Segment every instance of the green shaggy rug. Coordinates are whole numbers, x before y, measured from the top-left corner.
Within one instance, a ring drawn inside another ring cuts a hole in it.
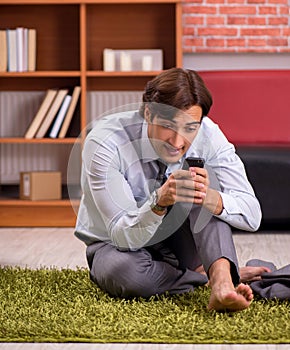
[[[275,300],[269,301],[256,298],[248,309],[237,313],[218,313],[214,311],[207,312],[207,304],[210,290],[206,287],[197,288],[194,292],[175,296],[165,295],[148,299],[137,298],[132,300],[116,299],[110,297],[99,289],[90,281],[88,271],[84,269],[73,270],[43,269],[0,268],[0,342],[53,342],[142,343],[191,343],[195,344],[208,343],[290,343],[290,304],[288,300],[283,302]]]

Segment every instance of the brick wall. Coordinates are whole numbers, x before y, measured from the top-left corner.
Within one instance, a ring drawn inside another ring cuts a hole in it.
[[[287,0],[194,0],[196,1],[183,0],[183,49],[184,53],[197,52],[201,53],[216,52],[290,52],[290,7]]]

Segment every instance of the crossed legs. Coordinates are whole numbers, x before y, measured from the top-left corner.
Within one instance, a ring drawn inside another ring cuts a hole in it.
[[[259,278],[260,274],[265,271],[263,267],[255,268],[251,270],[239,270],[236,254],[230,227],[225,223],[212,216],[207,225],[200,232],[195,232],[192,226],[196,219],[193,209],[189,219],[171,236],[156,247],[159,258],[155,257],[151,248],[146,247],[136,251],[120,251],[110,244],[99,242],[87,247],[87,254],[92,280],[101,288],[113,296],[126,297],[142,296],[147,297],[156,294],[161,294],[167,291],[172,294],[177,293],[182,293],[192,290],[197,286],[205,284],[209,281],[211,293],[208,305],[208,309],[238,311],[246,308],[250,305],[253,295],[250,287],[246,284],[240,282],[239,271],[241,271],[241,280],[247,277],[248,279]],[[158,252],[159,246],[168,248],[173,254],[167,256],[161,248]],[[202,271],[203,267],[207,277]]]

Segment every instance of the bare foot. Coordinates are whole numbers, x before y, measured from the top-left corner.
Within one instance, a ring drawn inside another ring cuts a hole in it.
[[[209,310],[224,311],[240,311],[249,307],[250,304],[253,299],[253,294],[251,289],[249,286],[241,283],[235,289],[232,284],[227,282],[225,282],[217,286],[212,287],[212,289],[208,307]]]
[[[194,271],[200,273],[204,275],[207,275],[204,269],[203,265],[201,265],[197,267]]]
[[[242,267],[239,269],[240,277],[240,281],[243,283],[256,281],[261,280],[261,274],[266,272],[270,272],[272,271],[268,268],[263,266],[259,267],[245,266],[247,267]]]

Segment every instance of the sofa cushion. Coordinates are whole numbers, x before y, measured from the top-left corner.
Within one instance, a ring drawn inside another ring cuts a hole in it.
[[[252,147],[248,146],[241,146],[237,147],[237,152],[243,161],[245,166],[248,177],[255,191],[256,195],[260,202],[263,216],[262,219],[262,225],[273,224],[278,224],[281,226],[290,224],[290,145],[288,146],[256,146]]]

